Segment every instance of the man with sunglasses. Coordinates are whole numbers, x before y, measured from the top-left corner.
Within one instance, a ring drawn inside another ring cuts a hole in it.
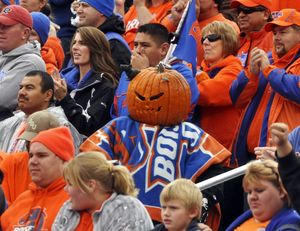
[[[262,49],[254,48],[251,53],[251,57],[249,67],[243,71],[233,83],[230,90],[231,97],[234,103],[238,104],[247,104],[247,108],[244,113],[233,149],[233,153],[236,159],[232,159],[232,163],[242,165],[255,158],[254,152],[254,148],[258,146],[261,147],[269,145],[269,138],[268,129],[272,123],[279,122],[286,123],[291,130],[300,125],[300,22],[300,13],[293,9],[284,9],[279,12],[279,17],[265,26],[265,31],[272,31],[274,36],[274,46],[271,60],[268,59],[268,55]]]
[[[255,47],[262,49],[267,52],[271,51],[272,47],[272,40],[273,38],[272,33],[264,31],[264,26],[267,22],[271,20],[271,10],[270,12],[271,4],[271,0],[233,0],[231,6],[231,7],[236,9],[238,14],[237,21],[239,27],[241,31],[240,38],[240,43],[241,43],[238,55],[241,60],[243,66],[247,67],[249,63],[249,55],[252,49]]]

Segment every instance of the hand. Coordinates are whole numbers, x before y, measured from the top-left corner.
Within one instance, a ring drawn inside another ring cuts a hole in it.
[[[283,157],[289,154],[292,150],[292,146],[288,139],[289,129],[287,125],[283,123],[272,123],[270,127],[270,132],[272,140],[272,144],[276,146],[277,148],[277,153],[279,157]]]
[[[182,17],[183,12],[187,4],[187,0],[176,0],[178,1],[174,1],[173,7],[171,9],[171,17],[173,21],[174,25],[176,25],[177,26]]]
[[[254,154],[256,155],[256,159],[268,159],[275,160],[276,158],[275,154],[276,148],[277,147],[257,147],[255,148],[254,149]]]
[[[212,231],[212,229],[208,226],[202,223],[198,223],[198,227],[199,227],[201,231]]]
[[[258,75],[260,71],[261,59],[261,51],[263,50],[261,50],[256,47],[251,51],[250,58],[250,70],[254,75]]]
[[[260,51],[261,55],[260,68],[261,72],[262,71],[270,65],[270,61],[269,60],[266,52],[262,50]]]
[[[54,81],[54,95],[57,100],[60,101],[67,95],[67,85],[64,79],[62,79],[60,75],[58,70],[54,70],[52,73],[52,77]]]
[[[132,51],[131,62],[132,68],[134,69],[141,70],[149,67],[150,65],[149,60],[144,51],[142,47],[140,52],[138,52],[135,50]]]

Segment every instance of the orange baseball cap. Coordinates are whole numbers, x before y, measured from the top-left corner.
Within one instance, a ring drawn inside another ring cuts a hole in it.
[[[268,9],[271,9],[272,3],[271,5],[271,0],[234,0],[233,2],[232,0],[231,6],[232,8],[236,8],[240,6],[241,5],[248,7],[256,7],[261,5],[262,6],[263,6]]]
[[[271,22],[270,22],[265,25],[265,30],[268,31],[272,31],[273,27],[273,26],[277,26],[286,27],[293,25],[297,25],[300,26],[300,13],[294,9],[284,9],[276,13],[277,16],[278,17]]]

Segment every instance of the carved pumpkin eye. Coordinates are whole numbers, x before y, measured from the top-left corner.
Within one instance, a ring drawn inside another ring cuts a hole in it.
[[[150,97],[150,101],[158,99],[165,94],[162,92],[158,94]]]
[[[141,95],[137,92],[135,91],[136,96],[142,101],[145,101],[145,97]]]

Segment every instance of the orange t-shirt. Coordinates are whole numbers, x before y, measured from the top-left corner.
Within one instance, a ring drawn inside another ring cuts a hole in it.
[[[80,222],[77,227],[76,230],[77,231],[83,231],[81,230],[89,231],[93,231],[93,222],[92,215],[89,213],[85,211],[82,211],[80,214]]]
[[[139,25],[140,25],[137,17],[137,11],[134,5],[132,5],[124,17],[125,25],[125,29],[124,38],[129,45],[129,46],[132,50],[134,46],[134,41]],[[168,1],[158,6],[152,6],[148,8],[148,9],[154,17],[154,19],[148,23],[160,23],[165,16],[170,12],[172,6],[172,2]]]
[[[261,222],[256,221],[253,217],[249,219],[235,229],[233,230],[236,231],[243,231],[256,230],[260,230],[262,228],[266,228],[269,223],[269,221]]]

